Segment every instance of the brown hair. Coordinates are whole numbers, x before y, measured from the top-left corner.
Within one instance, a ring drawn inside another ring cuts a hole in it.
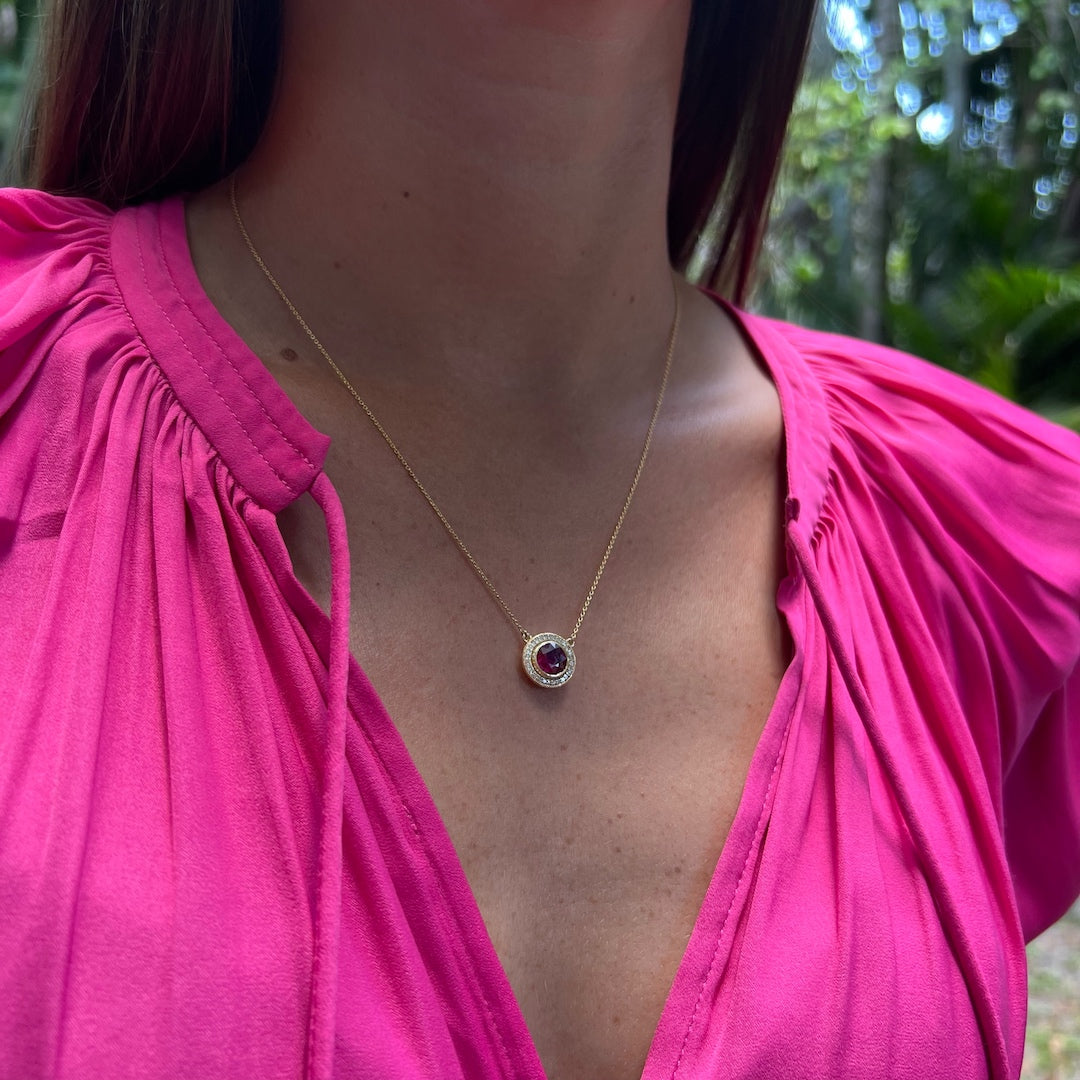
[[[252,151],[271,105],[280,49],[282,0],[53,0],[43,31],[39,69],[15,159],[20,181],[49,191],[89,196],[115,207],[209,185],[228,174]],[[815,0],[694,0],[676,127],[668,208],[669,248],[674,265],[685,268],[717,209],[717,226],[699,263],[701,279],[741,303],[747,293],[764,226],[787,121],[804,60]]]

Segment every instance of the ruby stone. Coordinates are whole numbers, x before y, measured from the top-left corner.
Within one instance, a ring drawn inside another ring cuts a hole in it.
[[[535,655],[535,662],[538,669],[546,675],[555,677],[564,671],[568,663],[568,656],[564,649],[555,643],[547,642],[540,646]]]

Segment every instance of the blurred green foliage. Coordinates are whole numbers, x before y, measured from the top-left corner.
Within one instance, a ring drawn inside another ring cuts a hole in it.
[[[780,318],[881,341],[945,365],[1080,430],[1080,4],[1063,0],[946,0],[888,3],[877,0],[830,0],[817,29],[806,78],[796,103],[754,306]]]

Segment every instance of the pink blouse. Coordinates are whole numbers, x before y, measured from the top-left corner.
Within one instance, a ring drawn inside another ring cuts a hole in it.
[[[341,505],[321,468],[329,441],[311,427],[205,296],[192,267],[179,198],[112,214],[93,202],[15,190],[0,194],[0,1076],[11,1079],[334,1078],[341,1080],[542,1080],[542,1066],[435,805],[358,659],[348,656],[348,551]],[[1024,941],[1058,918],[1080,891],[1080,439],[951,374],[889,349],[731,311],[778,386],[786,428],[788,574],[776,597],[796,648],[751,763],[738,811],[655,1032],[644,1078],[1017,1077],[1023,1048],[1026,998]],[[275,515],[306,490],[324,507],[332,549],[333,595],[329,618],[295,579]]]

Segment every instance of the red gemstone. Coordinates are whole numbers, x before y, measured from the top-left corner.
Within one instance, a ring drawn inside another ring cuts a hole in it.
[[[566,651],[558,645],[552,642],[547,642],[540,646],[535,655],[535,662],[538,669],[546,675],[555,677],[564,671],[568,663],[568,657]]]

